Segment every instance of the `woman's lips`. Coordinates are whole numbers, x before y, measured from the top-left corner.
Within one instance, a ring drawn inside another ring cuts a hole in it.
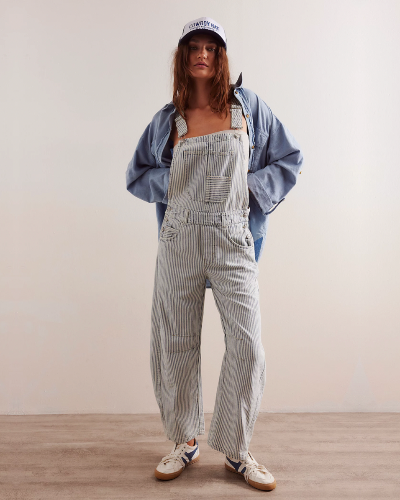
[[[194,66],[201,67],[207,67],[207,65],[200,63],[198,64],[197,64]]]

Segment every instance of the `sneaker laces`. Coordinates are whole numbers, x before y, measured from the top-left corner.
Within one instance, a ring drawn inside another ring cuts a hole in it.
[[[178,445],[180,444],[176,443],[175,443],[173,447],[171,452],[162,458],[161,463],[165,464],[169,462],[176,461],[181,465],[184,465],[180,456],[178,455],[182,453],[182,446],[185,446],[185,444]]]
[[[256,461],[250,452],[248,452],[248,457],[247,457],[245,462],[246,468],[243,474],[246,481],[247,483],[251,473],[259,471],[260,472],[264,474],[268,474],[269,473],[267,469]]]

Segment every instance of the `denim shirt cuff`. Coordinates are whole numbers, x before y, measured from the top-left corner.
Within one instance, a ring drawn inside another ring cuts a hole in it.
[[[167,204],[168,202],[168,188],[169,182],[170,170],[169,167],[165,173],[167,175],[164,175],[164,197],[162,201],[162,203]]]
[[[272,202],[264,187],[257,177],[254,172],[247,173],[248,186],[255,199],[263,214],[266,215],[268,211],[272,208],[274,204]]]

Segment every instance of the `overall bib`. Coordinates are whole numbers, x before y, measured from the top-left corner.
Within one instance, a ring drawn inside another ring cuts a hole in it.
[[[258,265],[255,259],[254,242],[249,226],[249,192],[247,183],[249,140],[242,128],[242,108],[238,102],[231,104],[231,129],[196,137],[181,139],[175,147],[171,164],[167,206],[160,234],[156,264],[151,316],[150,364],[154,390],[166,436],[172,442],[183,443],[205,432],[201,375],[201,335],[207,278],[210,282],[215,302],[220,314],[226,349],[224,353],[207,443],[214,449],[238,460],[246,458],[265,385],[265,353],[261,340],[261,319],[259,302]],[[175,117],[179,138],[187,134],[187,126],[183,117],[176,112]]]

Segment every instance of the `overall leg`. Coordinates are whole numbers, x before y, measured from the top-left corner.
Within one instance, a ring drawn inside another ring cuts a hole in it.
[[[151,370],[155,394],[160,410],[161,417],[167,438],[178,443],[190,441],[193,437],[205,433],[201,377],[201,334],[206,286],[204,271],[197,252],[196,231],[193,227],[186,226],[180,228],[179,232],[167,241],[160,240],[157,260],[152,309],[151,354]]]
[[[225,233],[221,232],[219,242],[215,245],[214,264],[210,266],[208,276],[211,283],[215,301],[221,317],[226,349],[223,358],[217,391],[214,410],[207,441],[212,448],[238,460],[242,460],[246,458],[256,419],[258,414],[265,385],[265,353],[261,339],[261,318],[259,300],[258,267],[254,257],[254,248],[241,248],[228,240]]]

